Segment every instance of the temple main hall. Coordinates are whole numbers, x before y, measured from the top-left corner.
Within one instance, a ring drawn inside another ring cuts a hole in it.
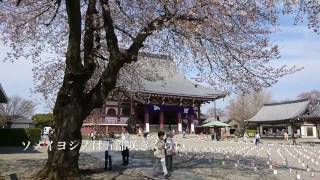
[[[146,53],[141,53],[138,61],[147,61],[147,68],[157,73],[158,78],[156,80],[151,78],[140,78],[139,87],[125,86],[117,86],[101,108],[94,109],[88,117],[84,121],[81,131],[83,135],[87,135],[93,132],[104,135],[112,132],[117,133],[121,132],[122,128],[133,124],[136,129],[140,128],[147,132],[156,132],[161,129],[166,131],[173,130],[180,133],[185,130],[194,134],[201,123],[201,115],[200,108],[202,104],[211,102],[226,96],[224,92],[202,86],[186,78],[184,74],[176,68],[171,58],[165,55],[161,55]],[[174,71],[167,72],[173,67]]]

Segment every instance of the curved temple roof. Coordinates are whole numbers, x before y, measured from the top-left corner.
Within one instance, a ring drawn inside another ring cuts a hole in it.
[[[225,97],[226,93],[221,91],[201,86],[197,84],[186,78],[184,74],[175,68],[175,71],[170,71],[165,64],[172,62],[173,63],[172,59],[165,56],[155,56],[151,54],[145,53],[141,55],[149,62],[153,62],[150,68],[157,72],[161,78],[158,80],[152,80],[142,79],[142,88],[134,89],[136,88],[130,89],[133,91],[156,94],[177,96],[184,97],[188,97],[210,99],[216,99]]]
[[[279,103],[266,104],[259,110],[257,114],[247,121],[250,122],[260,122],[277,121],[295,119],[302,116],[308,109],[310,103],[309,100],[297,100],[295,101],[290,101]]]
[[[164,80],[154,81],[149,81],[145,80],[143,81],[144,91],[150,93],[164,94],[168,95],[183,96],[198,97],[207,98],[211,98],[224,97],[225,95],[223,92],[219,91],[213,89],[200,86],[185,78],[183,74],[179,72],[176,72],[175,74],[170,77],[165,78]]]
[[[308,113],[304,115],[303,114],[303,118],[313,118],[320,119],[320,104],[319,103],[314,107],[316,108],[314,108]]]

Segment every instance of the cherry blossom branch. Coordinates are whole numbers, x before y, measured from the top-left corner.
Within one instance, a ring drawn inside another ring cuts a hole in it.
[[[61,1],[63,0],[57,0],[55,3],[56,7],[57,6],[55,10],[54,14],[50,21],[47,23],[45,23],[46,26],[50,26],[52,22],[53,22],[57,15],[59,11],[61,5]]]

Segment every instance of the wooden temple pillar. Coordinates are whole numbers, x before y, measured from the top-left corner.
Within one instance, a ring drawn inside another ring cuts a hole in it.
[[[121,106],[120,97],[118,97],[117,100],[117,115],[116,113],[117,117],[117,123],[120,123],[121,113]]]
[[[292,136],[293,132],[292,130],[292,126],[290,125],[288,125],[288,135],[289,137]]]
[[[200,118],[201,110],[200,103],[197,108],[198,108],[198,112],[197,110],[198,114],[197,119],[198,119],[198,123],[202,123],[200,121],[201,116]]]
[[[134,104],[133,100],[133,96],[134,95],[130,94],[130,114],[134,116],[135,115]]]
[[[105,127],[105,134],[108,134],[109,133],[109,129],[107,124]]]
[[[181,113],[179,110],[177,114],[177,118],[178,130],[179,134],[182,133],[182,120]]]
[[[149,125],[149,112],[147,107],[145,107],[144,110],[144,116],[145,130],[146,132],[150,132]]]
[[[164,112],[162,108],[160,110],[160,129],[163,130],[164,128]]]

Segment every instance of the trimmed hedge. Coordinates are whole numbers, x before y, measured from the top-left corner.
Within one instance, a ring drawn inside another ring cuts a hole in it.
[[[19,128],[13,128],[11,129],[0,129],[0,146],[22,146],[22,142],[28,143],[26,142],[30,141],[32,145],[33,144],[38,143],[40,139],[41,134],[41,130],[38,128],[25,128],[27,129]]]
[[[249,137],[254,137],[257,131],[255,130],[247,130],[247,133]]]
[[[41,132],[40,128],[29,128],[25,129],[25,131],[28,137],[28,140],[32,143],[30,144],[39,143],[41,136]]]

